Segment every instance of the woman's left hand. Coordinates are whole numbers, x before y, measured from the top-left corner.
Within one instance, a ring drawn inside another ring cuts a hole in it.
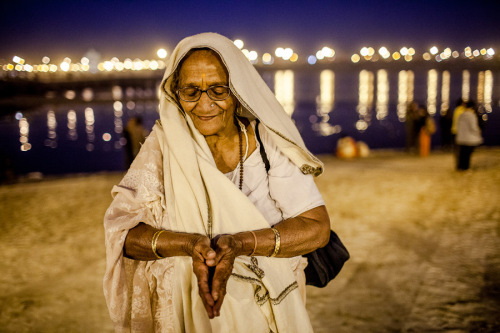
[[[233,235],[222,235],[215,238],[212,242],[212,248],[215,250],[216,254],[214,266],[215,266],[215,271],[212,282],[212,297],[215,302],[214,308],[214,315],[219,317],[221,308],[226,292],[226,287],[229,277],[231,276],[235,259],[240,253],[242,246],[241,242],[236,239]]]

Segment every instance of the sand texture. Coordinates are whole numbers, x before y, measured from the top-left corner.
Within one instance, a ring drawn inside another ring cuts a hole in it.
[[[379,151],[366,159],[342,160],[322,155],[327,172],[316,180],[332,218],[332,225],[347,246],[352,257],[338,277],[324,289],[308,287],[307,307],[316,332],[500,332],[500,148],[482,148],[473,155],[473,170],[461,173],[454,171],[452,154],[436,153],[424,159],[390,151]],[[112,330],[102,292],[102,278],[105,266],[104,252],[103,215],[111,201],[110,190],[122,177],[122,173],[87,174],[0,186],[0,332],[108,332]]]

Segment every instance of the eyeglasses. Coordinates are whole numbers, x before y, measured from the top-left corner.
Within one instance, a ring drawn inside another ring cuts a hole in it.
[[[220,85],[216,85],[214,86],[210,86],[208,89],[204,90],[197,87],[187,87],[181,88],[177,90],[177,94],[181,100],[188,102],[195,102],[200,99],[203,92],[206,92],[209,98],[214,101],[221,101],[227,99],[230,95],[230,89],[228,86]]]

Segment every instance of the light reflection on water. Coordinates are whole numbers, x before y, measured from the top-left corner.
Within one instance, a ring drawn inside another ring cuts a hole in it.
[[[303,74],[288,69],[262,73],[264,80],[273,90],[286,112],[293,117],[307,144],[314,153],[331,152],[340,134],[344,133],[367,142],[369,146],[377,148],[400,148],[404,146],[404,126],[407,104],[414,100],[426,106],[430,114],[437,118],[454,108],[454,100],[460,97],[466,100],[473,98],[485,113],[483,117],[498,118],[498,92],[494,90],[494,73],[490,70],[474,72],[468,70],[456,71],[440,71],[433,69],[416,73],[411,70],[391,71],[384,69],[359,71],[355,78],[352,73],[338,72],[330,69]],[[26,171],[61,172],[76,172],[120,169],[124,167],[123,148],[127,141],[122,137],[126,122],[133,116],[142,116],[146,128],[151,129],[158,116],[156,111],[155,90],[152,86],[136,87],[114,85],[104,89],[85,88],[80,91],[71,89],[61,93],[70,101],[81,99],[83,104],[69,106],[48,104],[36,110],[19,112],[14,119],[6,117],[0,123],[4,130],[0,136],[9,143],[5,153],[14,159],[22,161]],[[500,144],[500,137],[490,134],[490,144]],[[434,143],[439,142],[439,136],[434,135]],[[14,126],[18,135],[12,135]],[[73,157],[73,164],[68,162]]]
[[[275,74],[275,84],[274,89],[275,95],[277,99],[281,104],[286,112],[291,116],[293,113],[295,108],[294,91],[294,72],[291,70],[278,70]]]
[[[440,114],[442,115],[446,115],[450,107],[450,72],[448,71],[443,71],[442,76],[441,97],[441,103]]]

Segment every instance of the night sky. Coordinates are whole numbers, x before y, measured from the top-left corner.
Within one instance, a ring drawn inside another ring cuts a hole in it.
[[[413,47],[422,53],[434,45],[442,48],[449,47],[460,50],[467,46],[474,48],[492,47],[500,53],[500,1],[355,1],[219,1],[215,0],[195,1],[92,1],[19,1],[1,0],[0,5],[2,16],[0,24],[0,63],[11,61],[13,55],[18,55],[30,61],[36,62],[46,55],[54,59],[65,56],[80,57],[90,49],[95,49],[105,57],[131,57],[154,58],[157,48],[164,47],[170,52],[178,41],[184,37],[201,32],[214,31],[233,39],[239,38],[245,41],[247,48],[261,53],[272,52],[278,46],[291,47],[301,55],[313,54],[324,45],[332,46],[339,53],[352,54],[364,46],[386,46],[391,50],[399,50],[402,46]]]

